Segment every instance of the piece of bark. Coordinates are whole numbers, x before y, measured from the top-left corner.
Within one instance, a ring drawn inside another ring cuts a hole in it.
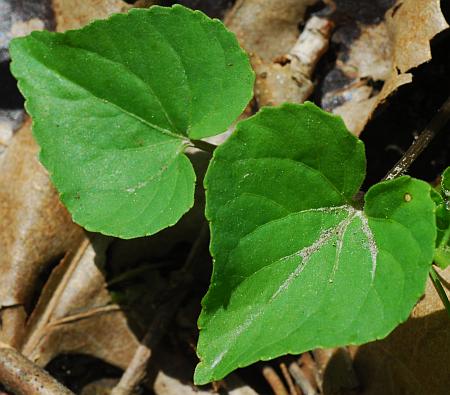
[[[287,53],[271,62],[263,62],[256,57],[253,62],[256,71],[255,96],[259,106],[273,105],[277,105],[287,102],[303,103],[313,92],[314,85],[311,79],[317,63],[328,48],[329,38],[333,24],[329,19],[312,16],[306,23],[304,28],[297,40]]]
[[[75,248],[83,234],[82,229],[73,223],[70,216],[60,202],[57,192],[53,188],[46,172],[37,159],[38,147],[31,135],[31,122],[27,121],[14,137],[9,149],[2,157],[0,165],[0,231],[0,245],[2,245],[2,253],[0,257],[0,308],[7,308],[19,306],[28,307],[35,290],[35,284],[41,272],[54,260],[61,256],[67,251]],[[4,338],[2,334],[21,332],[24,322],[24,315],[18,314],[16,320],[9,320],[7,326],[3,325],[0,334],[0,338]]]
[[[331,29],[330,21],[322,18],[314,17],[309,20],[299,37],[298,25],[303,22],[307,8],[318,0],[266,0],[262,1],[252,0],[242,0],[237,2],[225,19],[225,23],[237,36],[240,43],[249,54],[256,73],[255,92],[255,98],[259,106],[270,105],[276,105],[287,101],[294,102],[303,102],[311,93],[313,89],[311,78],[315,65],[328,46],[328,35]]]

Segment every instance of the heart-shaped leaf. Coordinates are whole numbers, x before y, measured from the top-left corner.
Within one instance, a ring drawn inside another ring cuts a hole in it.
[[[90,230],[126,238],[149,235],[175,223],[193,204],[195,175],[191,164],[183,152],[190,141],[217,134],[225,130],[242,111],[251,98],[254,76],[247,56],[240,48],[234,35],[227,30],[220,21],[210,19],[203,14],[180,6],[170,8],[154,7],[148,10],[137,9],[125,14],[118,14],[107,20],[94,22],[83,29],[64,33],[36,32],[27,37],[14,40],[11,45],[12,70],[27,101],[26,106],[34,121],[33,130],[41,149],[41,161],[47,167],[64,203],[72,214],[75,221]]]
[[[211,252],[215,260],[211,286],[203,302],[203,310],[199,320],[200,334],[198,351],[201,361],[196,370],[195,381],[199,384],[222,378],[233,369],[288,353],[299,353],[313,348],[362,343],[386,336],[396,325],[406,319],[411,309],[423,291],[432,259],[436,233],[433,203],[428,184],[407,176],[375,185],[366,193],[364,210],[353,198],[360,188],[365,172],[364,145],[347,131],[341,119],[324,112],[312,104],[302,105],[287,104],[280,107],[263,109],[259,114],[239,124],[234,135],[216,151],[205,180],[207,191],[207,214],[212,230]]]

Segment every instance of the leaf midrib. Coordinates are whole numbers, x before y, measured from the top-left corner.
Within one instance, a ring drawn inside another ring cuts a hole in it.
[[[353,212],[349,212],[349,216],[345,218],[336,225],[331,229],[338,229],[342,224],[346,224],[345,225],[342,230],[337,237],[341,237],[341,241],[346,232],[349,225],[357,215],[358,211],[368,219],[368,217],[363,210],[357,210],[350,206]],[[264,310],[259,310],[253,317],[250,321],[246,320],[240,327],[243,328],[242,332],[250,327],[256,319],[258,319],[264,312]],[[361,305],[359,311],[363,308],[370,293],[368,288],[364,301]],[[358,314],[355,314],[352,319],[347,326],[348,329],[355,321]],[[228,362],[225,366],[232,366],[235,360],[240,360],[240,356]],[[248,278],[254,275],[268,266],[263,267],[256,272],[247,277]],[[284,257],[280,259],[271,263],[270,265],[279,262],[287,257]],[[222,359],[228,352],[228,350],[221,354]],[[377,289],[373,287],[369,287],[377,293]],[[313,312],[310,316],[306,317],[303,323],[312,315],[315,313]],[[274,356],[270,354],[265,358],[271,358]],[[296,327],[293,331],[298,331],[300,327]],[[297,353],[302,351],[294,350],[293,353]],[[383,219],[374,217],[369,218],[375,218],[383,221]],[[241,354],[245,354],[246,350],[243,350]],[[235,336],[234,340],[237,340],[238,336]],[[281,218],[270,222],[281,220]],[[289,255],[292,256],[296,255],[296,253]],[[269,303],[272,302],[272,297],[269,301]],[[320,310],[320,305],[316,310]],[[267,344],[263,346],[267,349]],[[312,210],[303,210],[306,211],[314,211]],[[391,221],[396,223],[398,221]],[[299,266],[303,264],[300,262]],[[317,346],[321,346],[319,343]],[[409,232],[411,232],[405,227]]]
[[[348,205],[344,205],[337,207],[323,207],[316,209],[311,209],[299,211],[269,222],[261,226],[264,226],[271,223],[283,220],[287,217],[293,215],[306,212],[316,212],[325,211],[328,209],[333,209],[337,210],[340,209],[348,211],[348,216],[344,217],[340,222],[328,230],[332,232],[337,229],[338,229],[344,224],[341,231],[336,236],[342,238],[347,230],[348,226],[354,219],[358,210]],[[243,322],[234,332],[232,341],[229,343],[234,344],[242,332],[248,329],[260,316],[264,314],[265,310],[257,309],[256,313]],[[268,265],[264,266],[245,278],[244,281],[248,280],[260,272],[283,260],[299,254],[299,252],[310,247],[315,243],[304,247],[301,250],[272,262]],[[229,346],[227,346],[227,350],[221,354],[212,362],[218,365],[226,354],[229,352]],[[291,274],[295,273],[299,267],[304,266],[308,263],[303,261],[303,258],[299,257],[300,261],[296,268]],[[280,288],[278,288],[267,303],[271,304],[281,292],[277,293]],[[332,233],[329,238],[324,242],[326,243],[333,238]],[[258,228],[244,237],[247,237],[257,230]],[[231,365],[233,361],[229,361],[228,365]],[[242,239],[242,237],[238,244],[233,250],[237,247]],[[234,358],[234,360],[238,360],[241,358]],[[236,288],[242,283],[241,281]],[[304,319],[307,320],[309,316]],[[285,283],[283,282],[280,287]]]

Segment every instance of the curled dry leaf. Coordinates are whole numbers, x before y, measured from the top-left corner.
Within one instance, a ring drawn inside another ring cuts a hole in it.
[[[238,0],[232,9],[225,18],[225,24],[236,34],[239,41],[245,50],[249,52],[251,56],[260,58],[263,61],[271,61],[278,56],[284,55],[290,50],[295,43],[298,37],[298,24],[303,20],[307,7],[315,3],[318,0]]]
[[[138,344],[136,337],[130,329],[128,325],[126,316],[119,306],[112,303],[102,271],[105,259],[105,252],[110,240],[99,236],[91,241],[85,237],[77,251],[67,256],[53,271],[43,290],[37,305],[30,318],[26,330],[25,339],[22,350],[25,355],[40,366],[44,366],[54,357],[61,353],[82,353],[94,356],[114,365],[125,368]]]
[[[431,59],[430,41],[434,36],[448,27],[440,8],[440,0],[402,0],[396,2],[385,14],[380,16],[375,23],[364,23],[357,22],[357,29],[350,32],[337,31],[333,38],[341,43],[341,51],[338,55],[336,66],[325,78],[325,93],[322,97],[322,107],[342,116],[347,126],[354,134],[359,135],[377,107],[393,92],[402,85],[412,81],[412,74],[406,72]],[[378,84],[383,83],[381,91],[374,88],[374,81]],[[326,88],[327,83],[335,87],[330,89]],[[339,8],[339,0],[336,7]]]
[[[68,213],[59,201],[58,195],[52,186],[46,172],[37,160],[38,147],[31,135],[31,124],[28,120],[14,137],[0,164],[0,232],[0,245],[2,245],[2,253],[0,257],[0,305],[3,322],[0,335],[4,342],[12,341],[16,345],[17,339],[13,340],[10,336],[20,334],[25,316],[24,307],[30,303],[39,274],[46,268],[49,263],[77,245],[83,231],[73,223]]]
[[[394,65],[399,69],[400,73],[404,73],[415,67],[431,59],[431,55],[430,40],[436,35],[449,27],[441,11],[440,0],[402,0],[388,13],[386,21],[393,45],[393,53]]]

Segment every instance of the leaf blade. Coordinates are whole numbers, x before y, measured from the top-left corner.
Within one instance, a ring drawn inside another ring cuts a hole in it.
[[[263,205],[263,199],[247,193],[254,188],[228,161],[221,162],[221,156],[240,159],[244,153],[235,148],[231,137],[217,152],[206,178],[207,195],[212,234],[211,251],[215,260],[211,287],[203,302],[203,309],[199,320],[200,336],[197,350],[201,360],[196,370],[195,381],[200,384],[221,378],[231,371],[261,359],[266,360],[287,353],[298,353],[314,348],[366,342],[386,335],[407,316],[423,289],[431,260],[435,234],[433,205],[428,184],[405,177],[376,185],[366,195],[366,209],[362,211],[351,206],[351,197],[360,182],[360,174],[364,172],[363,150],[349,140],[345,148],[355,159],[355,170],[350,164],[345,171],[356,176],[350,183],[345,177],[335,177],[335,188],[317,189],[311,176],[290,174],[292,182],[285,187],[291,193],[300,182],[305,186],[294,195],[298,207],[275,206],[273,194],[281,203],[284,198],[276,183],[280,174],[267,172],[258,180],[259,194],[269,198]],[[286,140],[290,148],[297,144],[315,146],[315,153],[321,153],[328,142],[317,137],[319,131],[300,122],[295,130],[302,143]],[[246,143],[245,152],[251,152],[254,144],[263,152],[273,140],[265,141],[254,131],[243,138],[245,124],[241,124],[234,138]],[[323,171],[346,161],[335,162],[335,157],[327,156],[319,168]],[[329,201],[329,196],[335,189],[347,191]],[[278,138],[284,137],[285,125],[280,124]],[[230,174],[217,181],[215,176],[221,172]],[[235,190],[223,200],[226,188]],[[308,105],[298,112],[299,116],[312,105]],[[286,111],[283,106],[270,112]],[[302,161],[304,153],[299,153],[297,160]],[[334,133],[349,133],[335,128]],[[230,222],[233,211],[236,217]],[[343,187],[353,185],[352,190]]]
[[[90,230],[126,238],[149,235],[175,223],[193,204],[195,173],[183,153],[191,137],[200,138],[220,133],[238,116],[250,99],[254,77],[247,55],[239,47],[235,37],[219,22],[181,6],[169,8],[155,7],[148,10],[134,10],[127,14],[118,14],[104,21],[97,21],[82,29],[63,33],[36,32],[28,37],[14,40],[11,46],[13,58],[12,69],[27,100],[26,106],[34,121],[34,133],[41,147],[41,160],[49,171],[62,199],[76,221]],[[141,202],[147,198],[155,209],[143,209]],[[153,179],[151,189],[136,186],[149,183]],[[159,195],[159,200],[150,202],[155,193]],[[233,60],[234,68],[227,65],[229,59]],[[172,201],[170,206],[163,207],[166,201]],[[105,187],[97,188],[97,180]],[[128,221],[130,215],[135,217],[135,221]],[[84,197],[88,188],[89,200]],[[161,209],[168,214],[161,216]],[[219,111],[225,105],[226,111]]]

